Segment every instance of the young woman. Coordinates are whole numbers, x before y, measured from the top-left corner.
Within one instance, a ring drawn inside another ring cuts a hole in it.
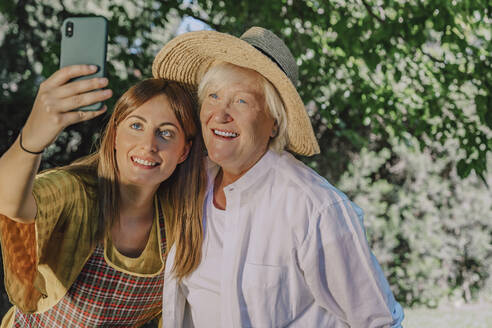
[[[179,278],[188,275],[199,263],[202,238],[201,216],[205,181],[201,135],[193,96],[179,83],[162,79],[145,80],[130,88],[117,102],[97,152],[68,166],[46,171],[36,176],[42,152],[67,125],[97,117],[105,111],[85,112],[74,110],[78,107],[104,100],[111,96],[111,90],[100,90],[107,85],[107,79],[92,79],[70,82],[74,77],[91,74],[96,68],[84,65],[61,68],[41,85],[31,113],[17,140],[0,159],[0,203],[2,242],[6,288],[14,305],[3,319],[2,327],[22,327],[113,326],[138,327],[159,315],[162,307],[162,294],[166,244],[175,244],[179,258],[174,265],[174,272]]]

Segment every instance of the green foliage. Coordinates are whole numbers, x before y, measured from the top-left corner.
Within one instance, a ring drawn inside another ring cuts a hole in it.
[[[357,156],[343,175],[338,186],[352,197],[353,201],[364,209],[368,239],[389,280],[398,299],[406,305],[423,304],[434,307],[444,298],[472,300],[483,286],[492,282],[491,272],[492,266],[492,191],[484,186],[481,180],[474,174],[462,180],[458,175],[454,165],[465,155],[465,151],[459,150],[457,142],[450,140],[443,146],[434,142],[424,152],[418,149],[416,139],[411,139],[411,144],[399,143],[390,139],[391,150],[386,148],[376,152],[363,149]],[[488,183],[492,183],[492,173],[487,176]]]

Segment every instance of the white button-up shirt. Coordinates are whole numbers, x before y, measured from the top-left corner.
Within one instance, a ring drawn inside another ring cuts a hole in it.
[[[220,296],[220,322],[204,323],[209,327],[364,327],[400,327],[404,316],[401,306],[396,302],[378,263],[369,249],[362,222],[363,211],[322,177],[287,152],[268,151],[257,163],[238,180],[224,188],[227,205],[224,225]],[[175,327],[192,326],[182,287],[174,278],[171,271],[175,252],[172,248],[167,258],[163,305],[163,327]],[[212,166],[209,170],[209,194],[213,189],[213,180],[219,168]]]
[[[193,324],[196,328],[207,327],[213,322],[220,322],[220,297],[222,281],[222,266],[228,264],[223,262],[223,250],[224,228],[227,217],[227,212],[216,208],[213,204],[213,194],[211,191],[205,201],[206,203],[206,211],[204,214],[204,237],[202,249],[202,259],[200,265],[188,276],[182,279],[181,288],[190,307],[190,313]]]

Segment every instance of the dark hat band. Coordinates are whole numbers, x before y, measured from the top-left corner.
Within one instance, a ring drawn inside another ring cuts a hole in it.
[[[274,57],[269,54],[262,49],[258,47],[253,45],[253,47],[259,51],[264,55],[274,62],[282,71],[287,77],[289,77],[288,75],[281,65],[276,61]]]

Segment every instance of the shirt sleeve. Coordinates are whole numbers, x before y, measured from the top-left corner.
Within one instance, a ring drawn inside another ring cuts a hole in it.
[[[38,252],[38,258],[43,258],[47,246],[57,225],[63,225],[63,218],[67,217],[66,213],[74,208],[74,200],[80,193],[77,186],[78,182],[74,176],[62,170],[48,171],[37,176],[34,182],[33,189],[33,195],[36,201],[37,211],[35,219],[36,231],[36,236]]]
[[[65,232],[69,230],[63,223],[66,219],[66,213],[74,208],[75,199],[77,194],[76,189],[81,185],[73,175],[60,170],[52,170],[38,175],[34,180],[33,193],[37,206],[37,213],[34,223],[26,224],[16,222],[4,216],[0,216],[1,243],[4,266],[5,286],[11,302],[24,312],[32,312],[39,310],[38,301],[42,295],[46,294],[45,282],[38,273],[39,264],[47,261],[52,262],[60,262],[62,258],[52,251],[60,248],[60,243],[52,238],[54,234],[59,237]],[[70,258],[75,257],[70,253]],[[56,230],[56,226],[61,229]]]
[[[362,223],[363,214],[361,209],[347,199],[324,207],[309,223],[308,233],[299,250],[299,262],[309,288],[318,304],[347,324],[351,327],[371,328],[376,327],[400,327],[403,319],[403,311],[401,307],[395,300],[388,283],[376,259],[369,248]]]

